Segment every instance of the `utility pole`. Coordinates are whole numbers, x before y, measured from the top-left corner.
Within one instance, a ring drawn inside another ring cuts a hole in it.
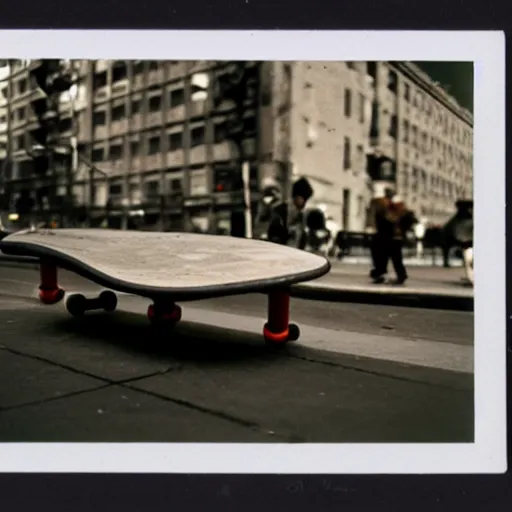
[[[233,142],[238,152],[238,157],[233,163],[235,174],[232,185],[235,190],[243,192],[244,204],[245,237],[252,238],[252,221],[250,187],[250,164],[246,158],[243,141],[248,137],[256,135],[256,129],[251,130],[246,127],[245,116],[249,94],[251,80],[255,80],[257,85],[258,66],[248,67],[245,61],[231,63],[227,74],[223,80],[217,79],[215,83],[214,103],[217,108],[223,100],[231,100],[235,106],[232,112],[227,115],[226,123],[227,139]],[[254,108],[257,110],[257,99]],[[255,98],[259,97],[256,93]]]

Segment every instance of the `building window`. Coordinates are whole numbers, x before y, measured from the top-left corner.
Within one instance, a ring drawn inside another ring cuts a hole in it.
[[[225,121],[223,122],[214,124],[214,143],[217,144],[221,143],[226,140],[227,136],[227,126]]]
[[[127,78],[127,67],[125,61],[114,61],[113,67],[112,70],[112,82],[117,82]]]
[[[200,126],[200,127],[193,128],[191,131],[191,147],[194,147],[202,145],[205,143],[205,130],[204,126]]]
[[[409,84],[405,83],[404,86],[404,99],[408,102],[410,102],[411,93],[411,89]]]
[[[395,71],[390,70],[388,76],[388,82],[387,86],[390,91],[394,93],[396,93],[397,89],[397,75]]]
[[[110,147],[109,151],[110,157],[110,159],[115,161],[117,160],[121,160],[123,156],[123,148],[122,144],[116,144],[111,146]]]
[[[185,96],[184,89],[177,89],[171,91],[169,97],[169,101],[171,109],[172,108],[182,105],[185,103]]]
[[[154,155],[159,153],[160,152],[161,140],[160,136],[154,136],[149,138],[149,147],[148,154],[150,155]]]
[[[98,149],[93,149],[91,157],[92,162],[100,162],[104,161],[104,156],[105,152],[103,148],[96,148]]]
[[[371,77],[375,80],[377,75],[377,63],[375,62],[367,62],[367,75]]]
[[[153,61],[149,61],[149,70],[151,71],[160,69],[159,68],[159,61],[151,60]]]
[[[138,60],[139,61],[135,61],[133,65],[133,75],[138,75],[143,73],[144,69],[144,61]]]
[[[417,128],[416,126],[412,126],[411,135],[411,142],[413,147],[416,148],[417,148],[418,144],[417,135]]]
[[[355,63],[352,61],[347,61],[346,64],[347,68],[350,69],[355,69]]]
[[[140,113],[141,109],[141,100],[132,100],[131,105],[131,111],[132,115],[135,115]]]
[[[69,117],[65,119],[61,119],[58,124],[58,128],[61,133],[65,133],[71,130],[73,126],[72,125],[72,121]]]
[[[407,193],[409,186],[409,165],[404,163],[403,167],[402,178],[402,189]]]
[[[95,74],[93,80],[93,89],[95,90],[100,88],[106,86],[107,82],[107,75],[106,71],[98,74]]]
[[[360,93],[359,96],[359,122],[364,124],[365,120],[365,98],[364,94]]]
[[[25,93],[27,89],[27,80],[25,79],[23,79],[18,82],[18,91],[20,95]]]
[[[116,196],[118,196],[122,194],[122,185],[116,184],[114,184],[109,186],[109,195]]]
[[[17,116],[18,120],[23,121],[25,118],[25,109],[24,107],[17,109]]]
[[[344,98],[344,113],[345,117],[349,118],[351,115],[351,103],[352,97],[350,89],[345,89]]]
[[[106,124],[106,112],[104,111],[98,111],[93,113],[93,125],[94,127],[98,126],[102,126]]]
[[[347,170],[351,168],[351,150],[350,139],[347,137],[344,138],[343,155],[343,166],[344,170]]]
[[[162,98],[161,96],[154,96],[149,99],[149,111],[152,112],[156,112],[160,110],[161,110],[161,106]]]
[[[403,142],[408,143],[409,141],[409,123],[406,119],[403,124]]]
[[[21,150],[25,148],[25,136],[23,135],[21,135],[16,137],[16,146],[18,150]]]
[[[125,109],[125,105],[123,104],[118,106],[117,106],[112,109],[112,121],[119,121],[125,118],[125,113],[126,115]]]
[[[388,132],[391,137],[396,138],[397,134],[397,116],[393,114],[390,118],[389,131],[390,132]]]
[[[130,153],[132,157],[137,156],[140,154],[140,145],[139,141],[132,141],[130,144]]]
[[[418,169],[414,168],[412,170],[412,177],[411,190],[413,193],[417,193],[418,189]]]
[[[183,133],[181,132],[175,132],[177,133],[173,133],[169,134],[168,138],[169,146],[169,151],[174,151],[179,150],[183,148]]]

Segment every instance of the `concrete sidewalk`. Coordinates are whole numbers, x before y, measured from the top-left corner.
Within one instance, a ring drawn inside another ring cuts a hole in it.
[[[404,286],[395,286],[387,284],[379,285],[373,284],[368,276],[370,266],[349,264],[333,260],[331,271],[321,278],[294,286],[292,295],[299,297],[315,300],[361,303],[462,311],[472,311],[474,306],[474,297],[473,288],[465,283],[463,269],[459,268],[425,267],[413,267],[408,269],[409,278]],[[34,258],[4,255],[0,252],[0,266],[38,266],[38,260]]]

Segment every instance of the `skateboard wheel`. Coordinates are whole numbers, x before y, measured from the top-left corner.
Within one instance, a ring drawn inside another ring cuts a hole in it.
[[[42,304],[48,305],[52,305],[56,304],[61,301],[64,297],[65,293],[63,289],[59,288],[51,289],[40,288],[39,295],[40,300]]]
[[[87,300],[85,296],[80,294],[74,294],[69,297],[66,303],[66,309],[72,316],[76,317],[80,317],[85,313]]]
[[[112,312],[116,310],[117,304],[117,297],[115,293],[111,291],[107,290],[100,293],[99,298],[104,310],[107,312]]]
[[[153,303],[152,305],[148,306],[147,315],[150,321],[154,325],[173,325],[177,323],[181,320],[182,314],[182,308],[176,305],[168,312],[163,312],[159,311],[158,314]]]
[[[295,341],[299,339],[300,335],[300,329],[298,325],[291,323],[293,324],[289,324],[289,331],[288,340],[291,341]]]
[[[277,333],[270,331],[267,324],[265,324],[263,331],[264,338],[267,345],[272,346],[280,346],[285,344],[289,339],[289,328],[282,332]]]

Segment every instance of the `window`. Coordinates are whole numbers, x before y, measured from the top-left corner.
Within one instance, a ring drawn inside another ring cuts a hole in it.
[[[350,69],[355,69],[355,63],[352,61],[347,61],[346,64],[347,68]]]
[[[58,124],[59,130],[61,133],[65,133],[71,130],[72,128],[72,120],[69,118],[65,119],[61,119]]]
[[[159,68],[159,61],[157,61],[151,60],[153,61],[149,61],[149,69],[150,71],[154,70],[158,70]]]
[[[21,121],[25,119],[25,109],[24,107],[17,109],[17,119]]]
[[[359,122],[364,124],[365,120],[365,98],[364,94],[360,93],[359,96]]]
[[[160,143],[161,141],[160,136],[154,136],[149,139],[149,155],[153,155],[159,153],[160,151]]]
[[[417,128],[416,126],[412,126],[411,141],[412,144],[414,148],[417,148],[418,144],[417,135]]]
[[[140,145],[139,141],[132,141],[130,144],[130,150],[131,156],[138,156],[140,152]]]
[[[112,121],[118,121],[124,119],[126,114],[125,109],[125,105],[123,104],[118,106],[117,106],[112,109]]]
[[[387,86],[390,91],[396,93],[397,89],[397,75],[394,71],[390,70],[388,76],[388,81]]]
[[[192,129],[191,132],[191,147],[195,147],[204,144],[205,140],[205,130],[204,126],[200,126],[202,127],[197,127]]]
[[[25,79],[23,79],[18,82],[18,91],[20,95],[25,93],[27,89],[27,80]]]
[[[138,60],[133,63],[133,75],[138,75],[143,73],[144,69],[144,61],[142,61]]]
[[[391,137],[395,138],[397,134],[397,117],[396,115],[392,115],[390,118],[389,130],[388,132]]]
[[[161,110],[161,105],[162,97],[160,96],[154,96],[149,99],[149,111],[151,112],[155,112]]]
[[[117,196],[122,194],[122,185],[116,184],[114,184],[109,186],[109,195]]]
[[[411,189],[413,193],[416,193],[418,190],[418,169],[414,168],[412,170],[412,180]]]
[[[132,100],[131,107],[131,111],[132,115],[137,114],[139,114],[141,110],[141,100],[137,99],[138,100]]]
[[[367,75],[371,77],[375,80],[377,73],[377,63],[375,62],[367,62]]]
[[[93,87],[95,90],[102,87],[106,86],[107,82],[107,75],[106,71],[101,73],[94,75],[93,83]]]
[[[93,117],[93,127],[105,125],[106,123],[106,112],[104,111],[97,111],[99,112],[94,112]]]
[[[403,124],[403,141],[406,143],[410,142],[409,141],[409,123],[406,119]]]
[[[406,162],[403,166],[402,179],[402,187],[405,192],[407,192],[409,188],[409,166]]]
[[[169,146],[169,151],[175,151],[183,148],[183,134],[182,132],[179,132],[175,133],[169,134],[168,138]]]
[[[404,83],[404,99],[408,102],[410,102],[411,94],[411,90],[410,85],[406,83],[405,85]]]
[[[227,136],[227,126],[225,121],[221,123],[216,123],[214,126],[214,143],[219,144],[217,143],[221,143],[226,140]]]
[[[357,147],[357,165],[360,170],[364,169],[365,165],[364,153],[364,149],[363,145],[359,144]]]
[[[179,106],[184,104],[185,102],[185,98],[184,89],[175,89],[177,90],[172,90],[169,97],[170,105],[171,108]]]
[[[351,168],[351,150],[350,139],[347,137],[344,138],[343,155],[343,166],[344,170],[347,170]]]
[[[16,137],[16,147],[19,151],[20,150],[25,148],[25,136],[23,135],[21,135]]]
[[[104,161],[104,154],[105,152],[103,148],[96,148],[98,149],[93,149],[91,157],[92,162],[100,162]]]
[[[145,188],[146,196],[150,198],[159,195],[160,187],[160,181],[158,180],[150,180],[145,183]]]
[[[123,156],[123,148],[122,144],[111,145],[109,151],[111,161],[112,160],[121,160]]]
[[[112,82],[117,82],[127,78],[127,67],[125,62],[123,61],[115,61],[113,66],[112,73]]]
[[[351,115],[351,101],[352,97],[350,89],[345,88],[344,99],[344,113],[345,117],[349,118]]]

